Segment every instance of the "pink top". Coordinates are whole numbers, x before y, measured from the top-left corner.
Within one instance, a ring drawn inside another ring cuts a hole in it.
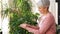
[[[32,32],[34,32],[34,34],[56,34],[56,27],[55,20],[52,14],[50,13],[51,12],[47,13],[47,15],[45,15],[39,18],[37,21],[39,29],[40,30],[36,30],[31,28],[29,30]]]

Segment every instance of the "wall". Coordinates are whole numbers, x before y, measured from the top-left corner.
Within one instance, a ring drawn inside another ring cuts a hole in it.
[[[1,0],[0,1],[0,30],[1,28],[1,20],[2,22],[1,17]],[[1,33],[1,29],[0,31]]]
[[[2,22],[1,23],[2,30],[2,34],[9,34],[9,24],[8,26],[9,21],[9,17],[8,16],[4,16],[4,18],[1,18]],[[9,7],[8,0],[4,0],[0,1],[2,2],[2,10],[4,10]]]

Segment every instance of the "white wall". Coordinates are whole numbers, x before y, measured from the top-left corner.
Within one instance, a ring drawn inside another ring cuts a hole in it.
[[[0,1],[0,30],[1,28],[1,21],[2,23],[1,14],[1,0]],[[1,29],[0,31],[1,33]]]
[[[8,25],[9,21],[9,17],[7,16],[8,17],[5,16],[2,22],[2,34],[9,34],[9,23]]]
[[[2,26],[2,34],[9,34],[9,17],[8,16],[4,16],[4,18],[2,18],[2,24],[1,22]],[[2,6],[3,10],[4,10],[9,7],[8,0],[2,0]]]

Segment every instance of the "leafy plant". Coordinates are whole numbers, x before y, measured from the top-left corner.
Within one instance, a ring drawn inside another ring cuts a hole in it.
[[[38,17],[36,16],[40,15],[38,13],[34,14],[31,12],[31,8],[32,4],[31,6],[31,1],[25,0],[14,0],[14,5],[16,6],[12,9],[13,8],[7,8],[5,11],[5,15],[6,13],[9,17],[10,15],[10,21],[9,25],[10,29],[10,34],[33,34],[24,29],[19,27],[20,24],[25,23],[32,25],[36,25],[37,24],[36,21]]]

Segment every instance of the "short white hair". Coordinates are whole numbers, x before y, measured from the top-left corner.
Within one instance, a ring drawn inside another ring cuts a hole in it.
[[[49,7],[50,5],[50,1],[48,0],[40,0],[37,2],[37,6],[39,7],[43,6],[41,7],[47,7],[45,6]]]

